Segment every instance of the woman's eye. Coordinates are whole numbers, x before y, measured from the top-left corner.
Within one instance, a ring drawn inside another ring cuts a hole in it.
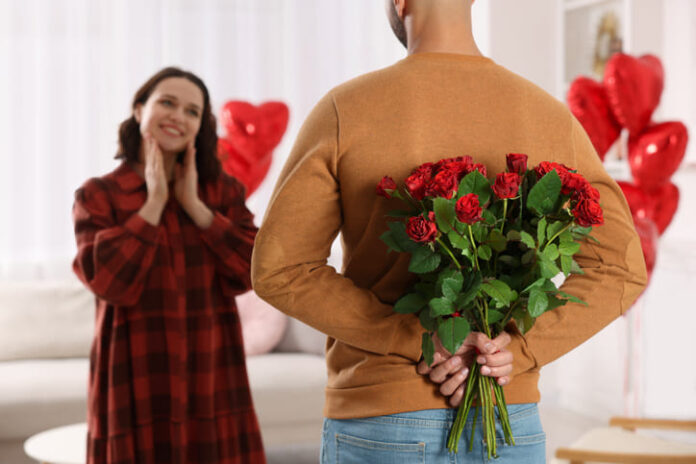
[[[163,104],[165,106],[172,106],[173,104],[174,103],[170,100],[166,99],[162,100],[161,99],[161,104]]]
[[[198,111],[191,109],[187,111],[189,112],[188,113],[193,116],[196,117],[198,117]]]

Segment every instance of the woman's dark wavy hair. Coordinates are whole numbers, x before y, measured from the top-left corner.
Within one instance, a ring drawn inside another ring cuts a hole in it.
[[[175,67],[168,67],[159,71],[140,87],[133,98],[132,110],[134,110],[137,104],[145,104],[156,86],[163,80],[169,78],[184,78],[190,81],[200,88],[204,98],[200,128],[195,140],[196,154],[196,166],[200,184],[211,182],[217,179],[221,172],[221,165],[217,155],[217,146],[216,119],[212,112],[208,90],[202,80],[192,73]],[[139,161],[139,151],[142,138],[139,125],[132,114],[128,119],[124,120],[119,127],[119,147],[115,158],[135,162]]]

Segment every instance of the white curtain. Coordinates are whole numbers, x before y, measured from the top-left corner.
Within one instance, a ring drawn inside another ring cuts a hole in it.
[[[356,75],[391,64],[406,54],[391,33],[384,13],[382,0],[353,0],[346,2],[311,0],[0,0],[0,219],[0,278],[57,278],[65,275],[75,250],[71,218],[72,192],[89,177],[106,173],[118,164],[113,158],[116,147],[118,124],[128,116],[131,97],[144,80],[163,66],[176,65],[199,74],[209,86],[216,114],[227,99],[242,99],[255,103],[279,98],[290,106],[291,121],[267,180],[248,202],[260,221],[271,189],[301,123],[315,102],[332,87]]]

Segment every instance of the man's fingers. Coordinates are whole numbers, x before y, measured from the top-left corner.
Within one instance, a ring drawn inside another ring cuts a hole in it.
[[[491,367],[497,367],[513,363],[513,354],[508,351],[504,349],[496,353],[484,355],[485,354],[478,355],[476,359],[477,363]]]
[[[460,405],[464,395],[464,387],[462,384],[449,399],[449,402],[452,407],[457,407]]]
[[[501,350],[507,346],[511,341],[511,336],[506,332],[504,331],[494,339],[493,342],[496,346],[498,350]]]
[[[433,358],[433,364],[429,367],[425,360],[420,361],[417,367],[417,372],[422,375],[428,374],[434,367],[446,360],[439,352],[435,352]]]
[[[464,383],[469,372],[468,368],[464,367],[451,376],[446,381],[441,384],[440,391],[444,396],[450,396]]]
[[[498,377],[507,376],[511,373],[513,368],[512,364],[507,364],[500,367],[490,367],[486,365],[482,366],[480,370],[481,374],[487,376],[494,377]]]
[[[506,385],[509,383],[510,379],[508,376],[505,376],[497,378],[497,383],[502,386]]]
[[[498,350],[498,347],[494,344],[492,340],[483,333],[479,332],[471,332],[465,340],[463,347],[466,346],[467,350],[473,345],[480,353],[493,353]]]
[[[430,373],[430,380],[436,383],[441,383],[445,381],[449,375],[455,372],[459,369],[463,367],[462,359],[458,356],[453,356],[446,361],[433,368]]]

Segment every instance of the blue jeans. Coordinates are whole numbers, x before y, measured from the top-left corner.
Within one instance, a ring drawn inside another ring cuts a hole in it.
[[[345,420],[325,419],[322,439],[321,464],[436,464],[487,463],[487,451],[482,435],[480,413],[475,426],[472,452],[468,451],[473,419],[470,414],[460,442],[457,454],[449,453],[446,448],[449,431],[456,414],[456,409],[433,409],[382,416]],[[545,464],[545,434],[542,428],[536,403],[508,405],[509,418],[516,446],[509,446],[504,443],[502,431],[498,423],[496,429],[498,458],[489,462],[496,464]]]

